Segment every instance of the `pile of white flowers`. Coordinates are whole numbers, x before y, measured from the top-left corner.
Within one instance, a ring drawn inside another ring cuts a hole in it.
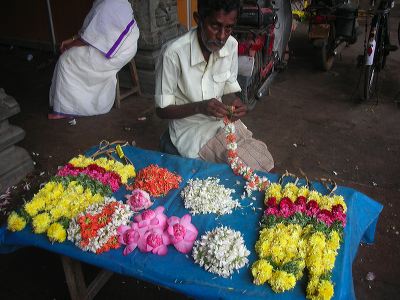
[[[248,263],[247,257],[250,253],[244,245],[244,241],[240,232],[223,226],[214,229],[214,230],[206,232],[201,238],[195,242],[192,255],[195,261],[206,270],[210,272],[226,278],[230,276],[234,271],[240,269]]]
[[[236,200],[232,200],[231,193],[236,191],[235,190],[226,188],[222,185],[219,184],[219,178],[209,177],[205,180],[197,179],[189,179],[187,185],[181,193],[184,203],[185,208],[189,209],[191,214],[200,214],[215,213],[220,215],[232,213],[233,208],[240,207],[240,203]]]
[[[105,197],[105,201],[101,203],[96,203],[88,207],[86,211],[79,214],[70,221],[67,232],[69,240],[75,243],[75,245],[85,251],[90,251],[95,253],[109,241],[111,237],[116,237],[118,227],[122,225],[128,225],[133,212],[128,205],[116,200],[114,197]],[[102,210],[113,202],[117,204],[109,222],[108,222],[102,227],[98,229],[96,235],[85,242],[81,234],[81,227],[79,224],[79,218],[85,216],[93,216],[102,212]]]

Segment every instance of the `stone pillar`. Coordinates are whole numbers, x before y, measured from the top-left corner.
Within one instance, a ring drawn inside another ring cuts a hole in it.
[[[136,64],[142,92],[152,95],[154,94],[155,80],[155,64],[159,54],[162,45],[166,42],[176,37],[184,32],[181,27],[178,21],[177,8],[177,0],[130,0],[132,4],[133,10],[140,29],[140,37],[138,45],[138,51],[135,57]]]
[[[20,112],[20,107],[14,98],[6,94],[3,89],[0,88],[0,193],[3,193],[8,187],[17,183],[29,173],[33,170],[33,162],[27,151],[20,147],[13,145],[22,140],[26,133],[20,128],[9,124],[8,118]]]

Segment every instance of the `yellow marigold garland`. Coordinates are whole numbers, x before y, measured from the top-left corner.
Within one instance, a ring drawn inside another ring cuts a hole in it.
[[[86,210],[91,204],[104,202],[104,196],[110,196],[112,192],[109,186],[104,185],[102,182],[95,180],[84,174],[76,176],[58,176],[54,177],[39,190],[30,201],[25,204],[19,213],[13,212],[9,215],[7,228],[11,231],[22,231],[26,226],[31,221],[33,232],[37,234],[47,233],[48,238],[53,242],[64,242],[67,236],[66,229],[70,220],[80,213]],[[84,167],[95,164],[109,171],[117,173],[121,178],[121,183],[127,183],[129,178],[136,176],[133,165],[124,165],[119,162],[105,158],[100,158],[95,160],[80,155],[72,159],[69,163],[77,167]]]
[[[265,203],[266,207],[258,240],[254,246],[259,259],[253,263],[251,269],[254,283],[258,285],[268,282],[275,292],[282,292],[292,289],[302,276],[306,268],[308,276],[307,298],[314,300],[328,300],[332,298],[334,293],[334,288],[331,278],[332,272],[342,239],[343,232],[346,222],[346,215],[347,207],[342,196],[336,195],[323,195],[316,191],[310,191],[306,186],[298,187],[293,183],[289,183],[284,186],[278,183],[272,183],[267,189],[265,195]]]
[[[91,158],[86,157],[82,155],[78,155],[80,156],[74,158],[69,161],[69,163],[76,167],[87,167],[88,165],[95,164],[107,170],[108,171],[112,171],[120,175],[122,183],[126,184],[129,178],[136,176],[135,169],[133,165],[129,164],[125,165],[120,162],[102,157],[94,160]]]

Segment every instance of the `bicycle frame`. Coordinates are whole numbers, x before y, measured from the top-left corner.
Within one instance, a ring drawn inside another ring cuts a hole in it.
[[[382,54],[384,55],[383,50],[381,46],[378,47],[378,52],[379,52],[377,56],[374,55],[377,49],[376,45],[381,45],[382,38],[384,38],[384,30],[387,25],[387,21],[386,14],[375,14],[372,20],[371,25],[368,41],[365,51],[365,65],[372,65],[374,62],[374,57],[378,57]]]
[[[388,15],[390,11],[393,6],[394,2],[382,1],[377,9],[374,14],[371,23],[369,35],[367,44],[364,51],[365,63],[366,66],[370,66],[380,59],[381,55],[386,56],[389,54],[385,52],[386,35],[388,34]],[[378,66],[379,69],[384,67],[384,64]]]

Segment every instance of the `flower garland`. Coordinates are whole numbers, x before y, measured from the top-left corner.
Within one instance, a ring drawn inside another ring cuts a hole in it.
[[[193,215],[198,214],[216,213],[221,215],[232,213],[232,209],[240,207],[240,203],[236,200],[232,199],[231,195],[235,190],[226,188],[222,185],[219,185],[220,179],[211,177],[203,180],[199,179],[189,179],[186,187],[182,190],[181,195],[184,201],[184,205]]]
[[[85,251],[90,251],[99,254],[110,250],[111,249],[116,249],[120,247],[118,240],[117,230],[119,226],[128,224],[133,214],[128,205],[118,201],[114,198],[110,198],[106,197],[104,202],[91,205],[86,211],[79,214],[70,221],[67,232],[68,236],[68,240],[72,241],[78,247]]]
[[[141,189],[147,192],[152,196],[158,197],[159,196],[165,196],[171,189],[178,188],[180,183],[182,180],[181,176],[178,175],[171,172],[166,168],[162,168],[157,165],[152,164],[145,168],[140,170],[132,186],[128,187],[128,189]]]
[[[343,233],[346,222],[346,214],[347,208],[342,196],[336,195],[323,195],[316,191],[311,191],[306,187],[299,187],[292,183],[287,183],[284,188],[280,184],[272,183],[266,191],[265,200],[266,208],[262,221],[262,228],[255,249],[260,259],[253,263],[251,270],[254,278],[253,282],[258,285],[268,282],[276,293],[292,289],[303,274],[303,269],[307,270],[308,275],[307,298],[314,300],[320,299],[327,300],[333,297],[334,289],[331,276],[340,245],[343,239]]]
[[[265,176],[261,177],[256,174],[253,169],[248,166],[239,158],[237,150],[237,145],[236,130],[235,125],[229,117],[224,118],[225,130],[227,149],[227,159],[230,166],[234,173],[241,176],[247,181],[245,187],[246,192],[249,197],[253,191],[265,191],[268,186],[269,186],[270,182]],[[234,111],[233,106],[229,108],[232,115]]]
[[[111,171],[119,175],[123,184],[126,184],[129,178],[135,177],[136,175],[134,166],[130,164],[125,165],[115,160],[102,157],[95,160],[91,158],[83,156],[84,155],[79,155],[68,162],[75,167],[85,168],[89,166],[94,164],[100,167],[105,169],[107,171]]]
[[[230,276],[236,270],[238,270],[248,263],[248,259],[247,258],[250,253],[245,246],[243,238],[240,232],[231,229],[223,226],[207,232],[201,237],[201,239],[195,242],[192,255],[196,263],[203,267],[206,270],[210,272],[226,278]]]
[[[104,158],[94,160],[80,155],[70,161],[70,165],[64,166],[58,176],[54,177],[39,190],[30,201],[26,203],[19,212],[12,212],[8,218],[7,226],[10,231],[20,231],[24,229],[28,223],[32,224],[33,232],[37,234],[47,233],[48,238],[53,242],[61,242],[65,241],[67,235],[66,230],[71,219],[88,208],[92,204],[104,202],[104,197],[112,195],[114,183],[105,185],[103,182],[107,178],[116,178],[117,174],[121,178],[121,182],[135,175],[133,166],[125,166],[118,162]],[[107,172],[116,172],[114,176]]]
[[[175,216],[167,217],[164,213],[164,206],[159,206],[154,210],[148,209],[139,215],[135,216],[134,221],[128,226],[121,225],[118,229],[118,241],[122,244],[126,246],[122,254],[127,255],[137,248],[142,252],[146,253],[150,252],[159,255],[166,255],[168,251],[167,245],[171,244],[180,252],[185,254],[190,252],[197,237],[198,233],[197,229],[191,222],[191,217],[188,213],[181,218]]]
[[[69,163],[57,171],[57,176],[77,176],[81,174],[84,174],[95,180],[100,181],[104,185],[109,185],[113,193],[118,190],[121,184],[121,178],[118,174],[114,172],[110,172],[103,168],[95,164],[91,164],[86,167],[76,167]]]

